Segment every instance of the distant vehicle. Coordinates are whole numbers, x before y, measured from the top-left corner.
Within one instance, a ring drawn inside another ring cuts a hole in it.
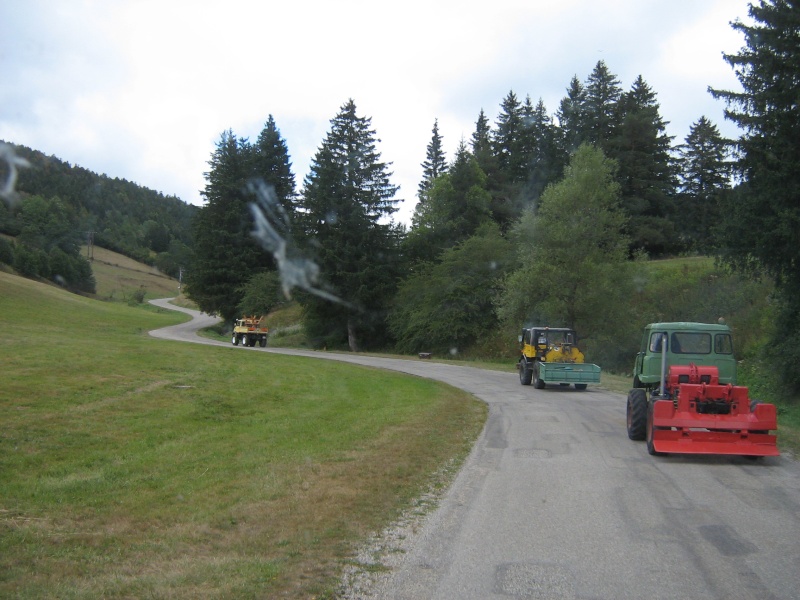
[[[232,345],[239,345],[240,342],[243,346],[254,347],[258,342],[261,347],[267,346],[269,330],[264,324],[264,316],[246,316],[235,320],[232,336]]]
[[[585,363],[584,355],[576,345],[577,337],[573,329],[542,326],[523,328],[519,337],[520,349],[520,357],[517,365],[521,385],[529,385],[533,382],[536,389],[544,389],[547,384],[558,384],[564,386],[572,384],[579,390],[586,390],[588,383],[600,383],[601,368],[596,364]]]

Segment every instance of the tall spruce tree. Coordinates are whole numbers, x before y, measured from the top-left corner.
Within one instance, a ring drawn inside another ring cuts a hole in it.
[[[331,120],[331,128],[312,161],[310,171],[305,180],[301,203],[304,214],[306,244],[319,268],[322,281],[342,301],[333,302],[311,294],[299,297],[303,305],[307,331],[319,344],[338,345],[346,343],[353,352],[363,347],[385,343],[385,322],[386,310],[395,291],[398,277],[399,230],[392,221],[386,221],[396,210],[398,188],[390,183],[391,174],[376,147],[377,140],[369,118],[358,116],[355,102],[351,99],[342,106],[339,113]]]
[[[567,89],[567,96],[561,100],[556,116],[559,124],[560,140],[563,156],[562,160],[566,161],[566,157],[576,150],[588,137],[586,119],[586,90],[577,76],[573,76]]]
[[[274,188],[275,194],[287,214],[294,214],[297,207],[297,198],[295,177],[291,169],[291,164],[286,141],[283,139],[272,115],[270,114],[253,148],[254,152],[253,161],[253,175],[262,179],[266,183]]]
[[[463,241],[472,235],[481,224],[491,220],[490,206],[491,197],[486,188],[487,179],[474,156],[468,150],[463,139],[457,149],[453,163],[449,167],[447,173],[437,179],[429,192],[425,203],[417,205],[406,244],[407,252],[412,262],[435,261],[443,251]]]
[[[713,233],[719,225],[721,216],[719,205],[730,186],[731,165],[729,161],[729,144],[721,135],[716,125],[703,116],[692,125],[683,145],[679,147],[679,212],[682,216],[681,229],[689,248],[694,251],[709,252],[716,246]]]
[[[733,68],[742,87],[741,92],[710,89],[713,96],[726,102],[725,116],[744,130],[738,142],[741,157],[736,166],[743,183],[722,209],[724,222],[721,228],[722,256],[733,267],[745,272],[765,273],[775,278],[779,310],[772,348],[785,384],[795,392],[800,390],[800,243],[800,112],[797,107],[800,81],[800,5],[796,0],[760,0],[749,5],[750,25],[740,21],[732,22],[732,28],[744,35],[746,45],[736,54],[723,54],[724,58]]]
[[[187,276],[188,294],[204,312],[220,314],[226,320],[234,319],[240,311],[242,299],[249,293],[247,285],[252,278],[267,271],[275,271],[274,259],[252,238],[253,220],[248,206],[254,199],[247,191],[247,183],[256,177],[274,188],[277,198],[289,215],[294,213],[296,202],[295,182],[286,144],[270,114],[254,146],[247,139],[237,138],[230,129],[223,133],[209,162],[210,170],[205,174],[207,182],[203,195],[207,202],[200,210],[195,220],[194,231],[195,260]]]
[[[244,191],[247,180],[252,174],[252,149],[247,139],[236,137],[232,130],[223,132],[209,162],[210,169],[205,175],[207,183],[203,193],[206,203],[197,214],[194,224],[194,239],[195,259],[187,275],[187,295],[205,312],[222,316],[226,321],[236,317],[242,296],[241,287],[249,277],[263,270],[268,263],[269,257],[250,236],[252,224],[247,207],[249,201]]]
[[[609,153],[609,146],[611,141],[616,135],[619,122],[619,109],[618,104],[622,94],[622,89],[616,76],[610,72],[604,61],[600,60],[596,65],[587,79],[585,86],[585,97],[583,114],[584,120],[585,134],[582,141],[587,141],[604,150],[606,154],[613,157],[613,153]]]
[[[425,196],[428,191],[437,177],[447,172],[447,163],[445,154],[443,148],[443,139],[439,132],[438,119],[436,119],[433,126],[431,140],[427,146],[426,159],[421,165],[423,168],[423,177],[418,188],[418,196],[421,202],[425,202]]]
[[[493,134],[492,145],[500,169],[509,183],[524,183],[527,175],[527,157],[525,151],[526,144],[525,137],[524,108],[513,91],[510,91],[501,104],[501,108]]]
[[[547,185],[561,179],[565,165],[564,158],[558,147],[556,129],[541,97],[527,118],[527,126],[531,147],[529,157],[527,195],[532,201],[536,202]]]
[[[641,248],[654,255],[662,255],[680,250],[680,241],[674,224],[676,184],[675,166],[671,152],[672,138],[666,134],[666,123],[660,115],[660,109],[655,93],[640,75],[634,82],[630,90],[622,95],[617,102],[619,118],[618,123],[609,134],[614,136],[604,143],[609,155],[617,160],[619,166],[618,179],[621,185],[622,204],[629,216],[629,233],[633,248]]]

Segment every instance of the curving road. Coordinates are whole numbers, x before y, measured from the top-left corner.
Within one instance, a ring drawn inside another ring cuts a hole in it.
[[[161,300],[152,303],[191,314],[193,321],[154,332],[156,337],[227,346],[233,350],[281,353],[335,360],[390,369],[443,381],[472,393],[490,406],[488,421],[471,454],[445,498],[429,517],[398,564],[375,584],[368,597],[394,599],[547,599],[800,599],[800,464],[785,456],[754,461],[737,457],[649,456],[643,443],[628,441],[625,428],[625,397],[593,388],[583,392],[558,388],[541,390],[519,384],[517,375],[436,363],[295,350],[243,348],[199,338],[194,333],[216,320]]]

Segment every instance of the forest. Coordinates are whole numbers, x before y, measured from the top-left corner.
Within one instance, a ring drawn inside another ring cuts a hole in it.
[[[90,243],[119,252],[144,263],[157,266],[165,274],[177,277],[180,268],[190,264],[192,239],[191,222],[199,209],[173,196],[167,196],[123,179],[108,177],[29,148],[0,141],[0,146],[5,145],[23,167],[16,169],[15,202],[0,202],[0,233],[15,238],[15,244],[0,237],[0,261],[14,266],[21,275],[56,279],[68,288],[89,293],[95,291],[90,266],[78,249]],[[9,166],[0,160],[0,180],[7,181]]]
[[[731,316],[750,302],[743,291],[753,284],[770,285],[769,312],[758,324],[764,357],[773,361],[787,390],[800,391],[800,212],[799,125],[796,90],[800,89],[799,16],[791,2],[762,0],[750,8],[754,25],[731,24],[744,35],[745,48],[723,57],[735,71],[744,91],[708,90],[726,106],[726,117],[740,127],[740,139],[723,139],[716,124],[699,114],[684,141],[669,137],[656,92],[641,75],[625,86],[602,60],[584,77],[566,80],[565,95],[552,113],[541,101],[509,90],[493,120],[477,106],[474,131],[448,159],[436,120],[432,125],[411,225],[396,223],[397,189],[391,182],[391,166],[381,159],[378,134],[351,98],[340,105],[301,185],[295,180],[287,145],[272,114],[254,142],[229,130],[222,133],[210,158],[202,207],[195,211],[176,198],[162,196],[122,181],[93,176],[52,158],[20,173],[19,192],[39,196],[37,209],[28,197],[12,211],[0,203],[0,230],[35,250],[36,214],[62,212],[77,232],[95,231],[95,242],[156,264],[167,273],[186,266],[188,294],[203,310],[229,320],[244,312],[266,312],[290,299],[301,304],[304,328],[311,345],[319,348],[488,355],[526,322],[574,327],[592,348],[605,349],[598,360],[611,369],[625,369],[631,341],[647,318],[678,319],[667,293],[659,311],[643,310],[644,284],[654,260],[680,256],[705,256],[717,261],[718,271],[700,283],[695,311],[681,311],[681,320],[707,320]],[[22,154],[34,164],[39,158],[25,149]]]

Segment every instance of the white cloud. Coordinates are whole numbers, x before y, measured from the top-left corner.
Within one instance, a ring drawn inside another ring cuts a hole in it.
[[[736,82],[720,54],[742,46],[727,22],[746,15],[746,0],[674,0],[668,4],[655,0],[618,0],[602,3],[580,0],[558,2],[499,0],[490,3],[432,0],[391,4],[357,0],[288,2],[140,0],[136,2],[32,2],[0,5],[0,138],[24,144],[113,177],[122,177],[198,204],[208,161],[221,132],[230,128],[239,136],[255,138],[272,113],[289,148],[299,186],[340,105],[353,97],[361,115],[371,117],[384,159],[393,163],[394,183],[403,186],[399,196],[409,200],[400,218],[409,220],[434,119],[438,118],[449,157],[462,137],[468,140],[481,108],[493,123],[503,97],[512,89],[521,97],[543,98],[549,111],[554,113],[573,74],[583,81],[600,58],[627,88],[640,73],[657,93],[673,134],[682,137],[701,114],[719,122],[723,108],[705,92],[708,85],[727,87]]]

